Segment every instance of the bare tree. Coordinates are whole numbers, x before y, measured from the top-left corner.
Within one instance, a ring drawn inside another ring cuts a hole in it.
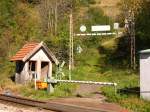
[[[126,14],[130,11],[133,11],[136,16],[139,12],[143,3],[143,0],[121,0],[120,5],[121,13],[121,17],[123,17],[123,19],[128,15]]]
[[[39,9],[41,17],[42,25],[45,32],[49,32],[51,35],[56,36],[58,31],[57,32],[58,28],[57,28],[58,26],[58,20],[62,20],[60,19],[63,18],[65,14],[69,12],[71,7],[72,2],[69,0],[41,0],[40,2]]]
[[[54,23],[54,17],[55,19],[54,15],[55,16],[54,12],[55,13],[54,9],[55,3],[54,5],[54,0],[41,0],[40,5],[40,11],[39,9],[40,12],[42,24],[42,26],[45,32],[51,32],[49,33],[54,34],[54,28],[55,30],[54,26],[55,28]]]

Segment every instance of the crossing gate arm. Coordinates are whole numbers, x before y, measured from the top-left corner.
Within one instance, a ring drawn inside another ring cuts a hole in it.
[[[69,80],[50,80],[49,83],[74,83],[87,84],[93,84],[98,85],[111,86],[117,86],[117,83],[107,82],[101,82],[87,81],[83,81]]]
[[[76,36],[104,36],[117,35],[122,35],[124,33],[122,32],[117,32],[119,33],[113,32],[108,32],[104,33],[105,32],[101,33],[78,33],[73,35]]]
[[[115,92],[116,95],[117,91],[117,83],[107,82],[101,82],[87,81],[83,81],[69,80],[59,80],[51,79],[47,81],[47,82],[49,86],[47,90],[49,93],[53,93],[54,89],[54,85],[58,83],[73,83],[86,84],[92,84],[97,85],[110,86],[114,86]]]

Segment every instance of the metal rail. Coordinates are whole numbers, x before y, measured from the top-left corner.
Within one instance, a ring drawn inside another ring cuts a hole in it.
[[[107,82],[102,82],[88,81],[83,81],[69,80],[50,80],[49,83],[74,83],[87,84],[101,85],[113,86],[117,86],[117,83]]]
[[[47,102],[35,100],[24,98],[16,96],[12,96],[8,95],[0,94],[0,100],[7,101],[7,102],[11,102],[15,103],[29,106],[38,107],[45,109],[54,111],[59,112],[108,112],[108,111],[97,109],[92,108],[88,107],[78,106],[74,105],[66,104],[51,102]]]
[[[113,32],[108,32],[104,33],[82,33],[74,34],[74,36],[105,36],[116,35],[120,35],[124,33],[120,32],[117,32],[119,33]]]

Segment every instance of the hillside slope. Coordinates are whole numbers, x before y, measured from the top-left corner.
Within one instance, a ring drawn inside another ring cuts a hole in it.
[[[105,14],[110,17],[114,19],[116,19],[119,13],[120,13],[119,4],[119,2],[122,0],[96,0],[96,4],[90,6],[94,7],[98,7],[102,8]]]

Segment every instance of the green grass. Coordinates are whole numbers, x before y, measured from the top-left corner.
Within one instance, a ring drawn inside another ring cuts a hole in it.
[[[114,88],[115,87],[106,86],[101,88],[102,93],[107,97],[107,101],[109,102],[113,102],[117,103],[126,108],[135,112],[149,112],[150,110],[150,102],[140,99],[139,93],[138,95],[137,91],[140,91],[135,88],[139,88],[139,73],[126,68],[122,69],[117,67],[118,66],[105,65],[104,61],[103,63],[103,58],[107,58],[105,56],[105,54],[101,54],[99,53],[96,45],[95,44],[95,48],[93,47],[87,49],[81,54],[77,54],[76,57],[76,61],[75,59],[76,66],[72,73],[72,78],[75,80],[86,80],[111,82],[115,82],[118,84],[117,89],[117,93]],[[114,45],[116,45],[115,40],[116,39],[112,39],[108,40],[103,41],[103,47],[112,51],[115,50]]]
[[[149,112],[150,110],[150,102],[144,100],[139,98],[141,97],[137,94],[137,90],[133,89],[139,87],[139,74],[131,71],[132,70],[125,69],[111,68],[113,67],[100,68],[92,66],[78,66],[74,71],[72,75],[73,79],[82,80],[103,81],[109,82],[115,82],[118,84],[117,89],[117,93],[114,87],[110,86],[105,86],[101,88],[102,93],[107,97],[107,101],[109,102],[113,102],[117,103],[126,108],[135,112]],[[120,92],[123,90],[127,90],[127,87],[130,91],[125,92]],[[131,90],[132,92],[130,93]]]
[[[29,84],[25,86],[23,86],[20,90],[20,94],[21,94],[26,97],[40,100],[46,100],[54,98],[67,97],[73,96],[73,93],[76,87],[76,85],[74,84],[61,84],[55,85],[54,93],[48,93],[47,90],[34,90],[34,86],[33,84]]]

